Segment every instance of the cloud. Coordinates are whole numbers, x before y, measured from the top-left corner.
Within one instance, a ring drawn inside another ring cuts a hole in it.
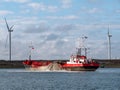
[[[68,15],[64,16],[46,16],[47,19],[57,19],[68,20],[79,19],[79,17],[75,15]]]
[[[61,0],[62,6],[62,8],[70,8],[72,5],[72,0]]]
[[[25,30],[25,33],[39,33],[49,31],[49,26],[48,26],[44,24],[40,23],[41,24],[33,25],[28,25]]]
[[[29,3],[28,6],[37,11],[44,11],[51,12],[55,12],[59,9],[58,8],[57,6],[45,5],[45,4],[41,2],[42,3],[33,2],[31,3]]]
[[[92,3],[96,3],[100,1],[98,0],[87,0]]]
[[[29,6],[35,10],[39,10],[44,11],[46,10],[46,6],[42,3],[38,3],[34,2],[33,3],[29,3],[28,6]]]
[[[72,47],[72,43],[70,46],[69,43],[59,38],[58,37],[58,36],[55,35],[55,37],[57,37],[57,39],[47,40],[49,41],[42,42],[39,44],[40,46],[38,50],[36,51],[40,54],[36,57],[40,56],[40,58],[42,58],[47,59],[47,60],[52,58],[53,59],[63,59],[63,58],[65,59],[70,56],[68,55],[72,52],[70,50],[69,54],[65,54],[69,52],[66,51],[69,51],[69,48]],[[50,36],[50,38],[52,34],[53,35],[52,33]],[[72,51],[72,48],[71,49]]]
[[[14,14],[14,12],[6,10],[0,10],[0,15],[4,16],[10,14]]]
[[[88,12],[89,13],[96,13],[101,11],[97,8],[91,8],[93,9],[89,9]]]
[[[12,2],[21,3],[25,3],[31,1],[29,0],[4,0],[7,2]]]
[[[47,36],[46,41],[50,41],[55,40],[58,38],[58,35],[54,34],[51,34]]]
[[[82,12],[91,13],[89,14],[101,13],[103,11],[101,10],[100,9],[95,7],[93,8],[89,8],[83,7],[82,10]]]
[[[64,33],[63,36],[66,32],[67,35],[68,32],[72,32],[70,31],[76,28],[77,27],[73,24],[59,24],[61,25],[58,24],[54,26],[54,30],[59,32],[60,33]]]
[[[47,9],[49,12],[54,12],[58,11],[58,7],[56,6],[48,6]]]
[[[117,9],[116,12],[119,13],[120,13],[120,9]]]

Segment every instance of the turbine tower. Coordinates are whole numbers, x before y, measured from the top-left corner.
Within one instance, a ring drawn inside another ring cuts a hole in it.
[[[112,60],[111,59],[111,39],[112,35],[110,35],[109,30],[109,26],[108,29],[108,59]]]
[[[10,28],[7,22],[6,17],[5,19],[6,27],[7,27],[9,34],[9,59],[11,62],[11,32],[13,32],[13,29],[12,29],[14,25],[13,24]]]

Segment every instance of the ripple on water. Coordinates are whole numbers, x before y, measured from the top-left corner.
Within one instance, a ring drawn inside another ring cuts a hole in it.
[[[120,79],[120,69],[111,69],[113,68],[106,69],[101,69],[101,68],[94,72],[35,72],[27,71],[23,69],[5,69],[0,70],[0,90],[120,90],[120,85],[119,87]]]

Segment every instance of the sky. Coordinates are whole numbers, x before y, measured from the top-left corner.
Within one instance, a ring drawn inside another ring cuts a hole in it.
[[[42,60],[63,59],[69,59],[70,55],[75,53],[76,49],[79,45],[79,41],[81,37],[86,36],[88,37],[85,41],[84,43],[88,49],[87,54],[88,57],[91,58],[104,59],[108,58],[108,39],[107,34],[109,29],[110,34],[112,35],[111,40],[111,46],[112,58],[120,58],[120,38],[119,40],[120,32],[120,0],[66,0],[0,0],[0,55],[0,59],[7,60],[9,60],[9,34],[6,26],[5,19],[7,20],[9,27],[13,26],[13,30],[12,35],[12,60],[23,60],[28,59],[31,50],[32,59],[35,60],[44,59]],[[34,47],[34,49],[31,49],[30,45]]]

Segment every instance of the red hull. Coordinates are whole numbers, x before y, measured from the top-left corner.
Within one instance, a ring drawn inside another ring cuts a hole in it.
[[[95,71],[99,66],[99,64],[95,62],[87,63],[72,64],[68,64],[67,62],[62,62],[61,60],[61,63],[59,63],[56,61],[31,61],[27,60],[23,62],[24,65],[28,67],[36,70],[42,67],[42,68],[45,67],[50,67],[46,69],[55,70],[60,70],[75,71]],[[45,70],[44,68],[43,70]]]
[[[95,63],[86,64],[80,63],[82,64],[63,64],[62,67],[84,67],[95,66],[99,66],[99,64]]]

